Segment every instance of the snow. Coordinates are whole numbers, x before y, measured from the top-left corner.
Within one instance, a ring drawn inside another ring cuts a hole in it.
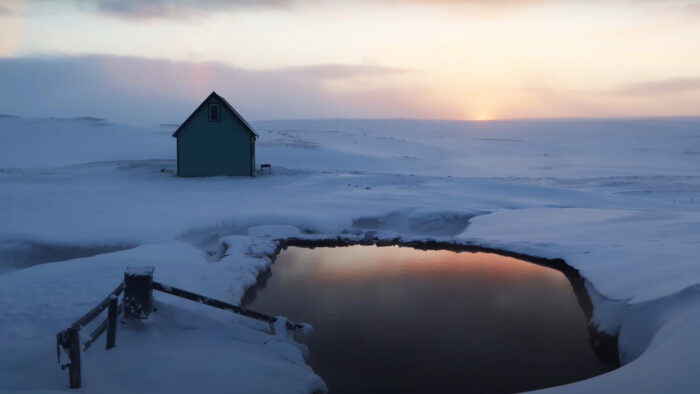
[[[283,239],[298,236],[300,233],[298,229],[294,226],[286,225],[267,225],[263,226],[253,226],[249,228],[247,232],[249,236],[258,237],[268,237],[278,239]]]
[[[131,276],[152,276],[154,269],[154,267],[131,267],[127,266],[124,272],[125,272],[126,275]]]
[[[305,336],[309,336],[313,334],[314,330],[313,326],[307,323],[298,323],[301,327],[297,330],[297,334]]]
[[[270,265],[279,241],[286,238],[365,240],[372,239],[436,240],[474,244],[567,261],[585,276],[595,307],[593,321],[601,330],[618,335],[623,368],[592,379],[547,390],[553,392],[684,392],[693,392],[700,382],[695,366],[700,363],[700,210],[700,118],[463,122],[395,120],[334,120],[258,122],[257,163],[272,163],[272,174],[256,178],[175,178],[175,144],[171,128],[125,126],[93,119],[29,119],[1,117],[0,130],[0,391],[68,392],[67,374],[56,365],[55,335],[103,299],[123,277],[126,267],[153,267],[156,281],[236,304]],[[277,328],[272,336],[266,324],[156,292],[156,311],[147,322],[119,324],[116,349],[104,350],[102,339],[83,355],[84,392],[156,392],[274,392],[307,393],[327,388],[304,362],[305,350]],[[30,249],[41,249],[39,258]],[[17,263],[30,257],[31,264]]]

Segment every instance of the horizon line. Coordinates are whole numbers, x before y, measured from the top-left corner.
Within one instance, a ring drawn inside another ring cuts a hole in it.
[[[313,117],[283,118],[251,119],[250,122],[321,121],[407,121],[430,122],[479,123],[505,122],[526,121],[593,121],[616,120],[647,120],[696,119],[700,120],[700,115],[645,115],[643,116],[603,116],[539,117],[503,118],[483,119],[427,118],[393,117],[378,117],[374,118],[362,117]],[[5,113],[0,113],[0,119],[54,120],[87,120],[103,122],[119,125],[119,124],[144,127],[151,126],[178,125],[182,122],[163,121],[158,123],[148,124],[136,124],[115,122],[111,119],[89,115],[67,116],[24,116]]]

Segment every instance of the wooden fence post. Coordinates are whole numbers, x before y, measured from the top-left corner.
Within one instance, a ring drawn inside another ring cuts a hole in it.
[[[127,267],[124,276],[124,317],[130,319],[144,319],[148,317],[152,311],[153,307],[153,267]]]
[[[67,330],[67,338],[69,346],[69,356],[70,360],[69,369],[69,374],[70,388],[81,388],[81,371],[80,348],[79,328],[72,327]]]
[[[116,338],[117,317],[118,311],[118,297],[112,296],[109,301],[108,314],[108,325],[107,330],[106,349],[110,349],[115,346]]]

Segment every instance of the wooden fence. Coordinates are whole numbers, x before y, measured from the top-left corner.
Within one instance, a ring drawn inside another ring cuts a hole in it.
[[[62,369],[69,368],[69,383],[71,388],[78,388],[82,387],[81,376],[81,353],[80,330],[85,327],[107,309],[107,316],[88,336],[87,340],[82,343],[83,347],[82,352],[87,351],[103,333],[107,332],[106,349],[112,349],[116,344],[116,335],[117,321],[120,314],[124,314],[124,322],[133,319],[147,319],[153,310],[153,289],[189,300],[265,322],[271,325],[277,321],[276,317],[253,311],[228,303],[181,289],[153,281],[153,267],[132,267],[126,269],[123,282],[102,301],[95,307],[64,330],[57,334],[57,350],[58,362]],[[287,321],[286,328],[300,334],[304,332],[305,325]],[[69,362],[65,364],[60,363],[62,350],[67,353]],[[123,301],[119,303],[119,297],[123,292]]]

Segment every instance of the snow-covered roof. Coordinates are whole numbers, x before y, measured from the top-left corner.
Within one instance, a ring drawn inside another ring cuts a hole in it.
[[[232,114],[245,125],[248,130],[251,134],[257,138],[258,135],[253,128],[233,107],[227,100],[213,91],[193,112],[178,128],[172,135],[174,137],[178,137],[179,133],[183,128],[194,116],[197,112],[201,110],[204,105],[213,97],[219,99]]]

